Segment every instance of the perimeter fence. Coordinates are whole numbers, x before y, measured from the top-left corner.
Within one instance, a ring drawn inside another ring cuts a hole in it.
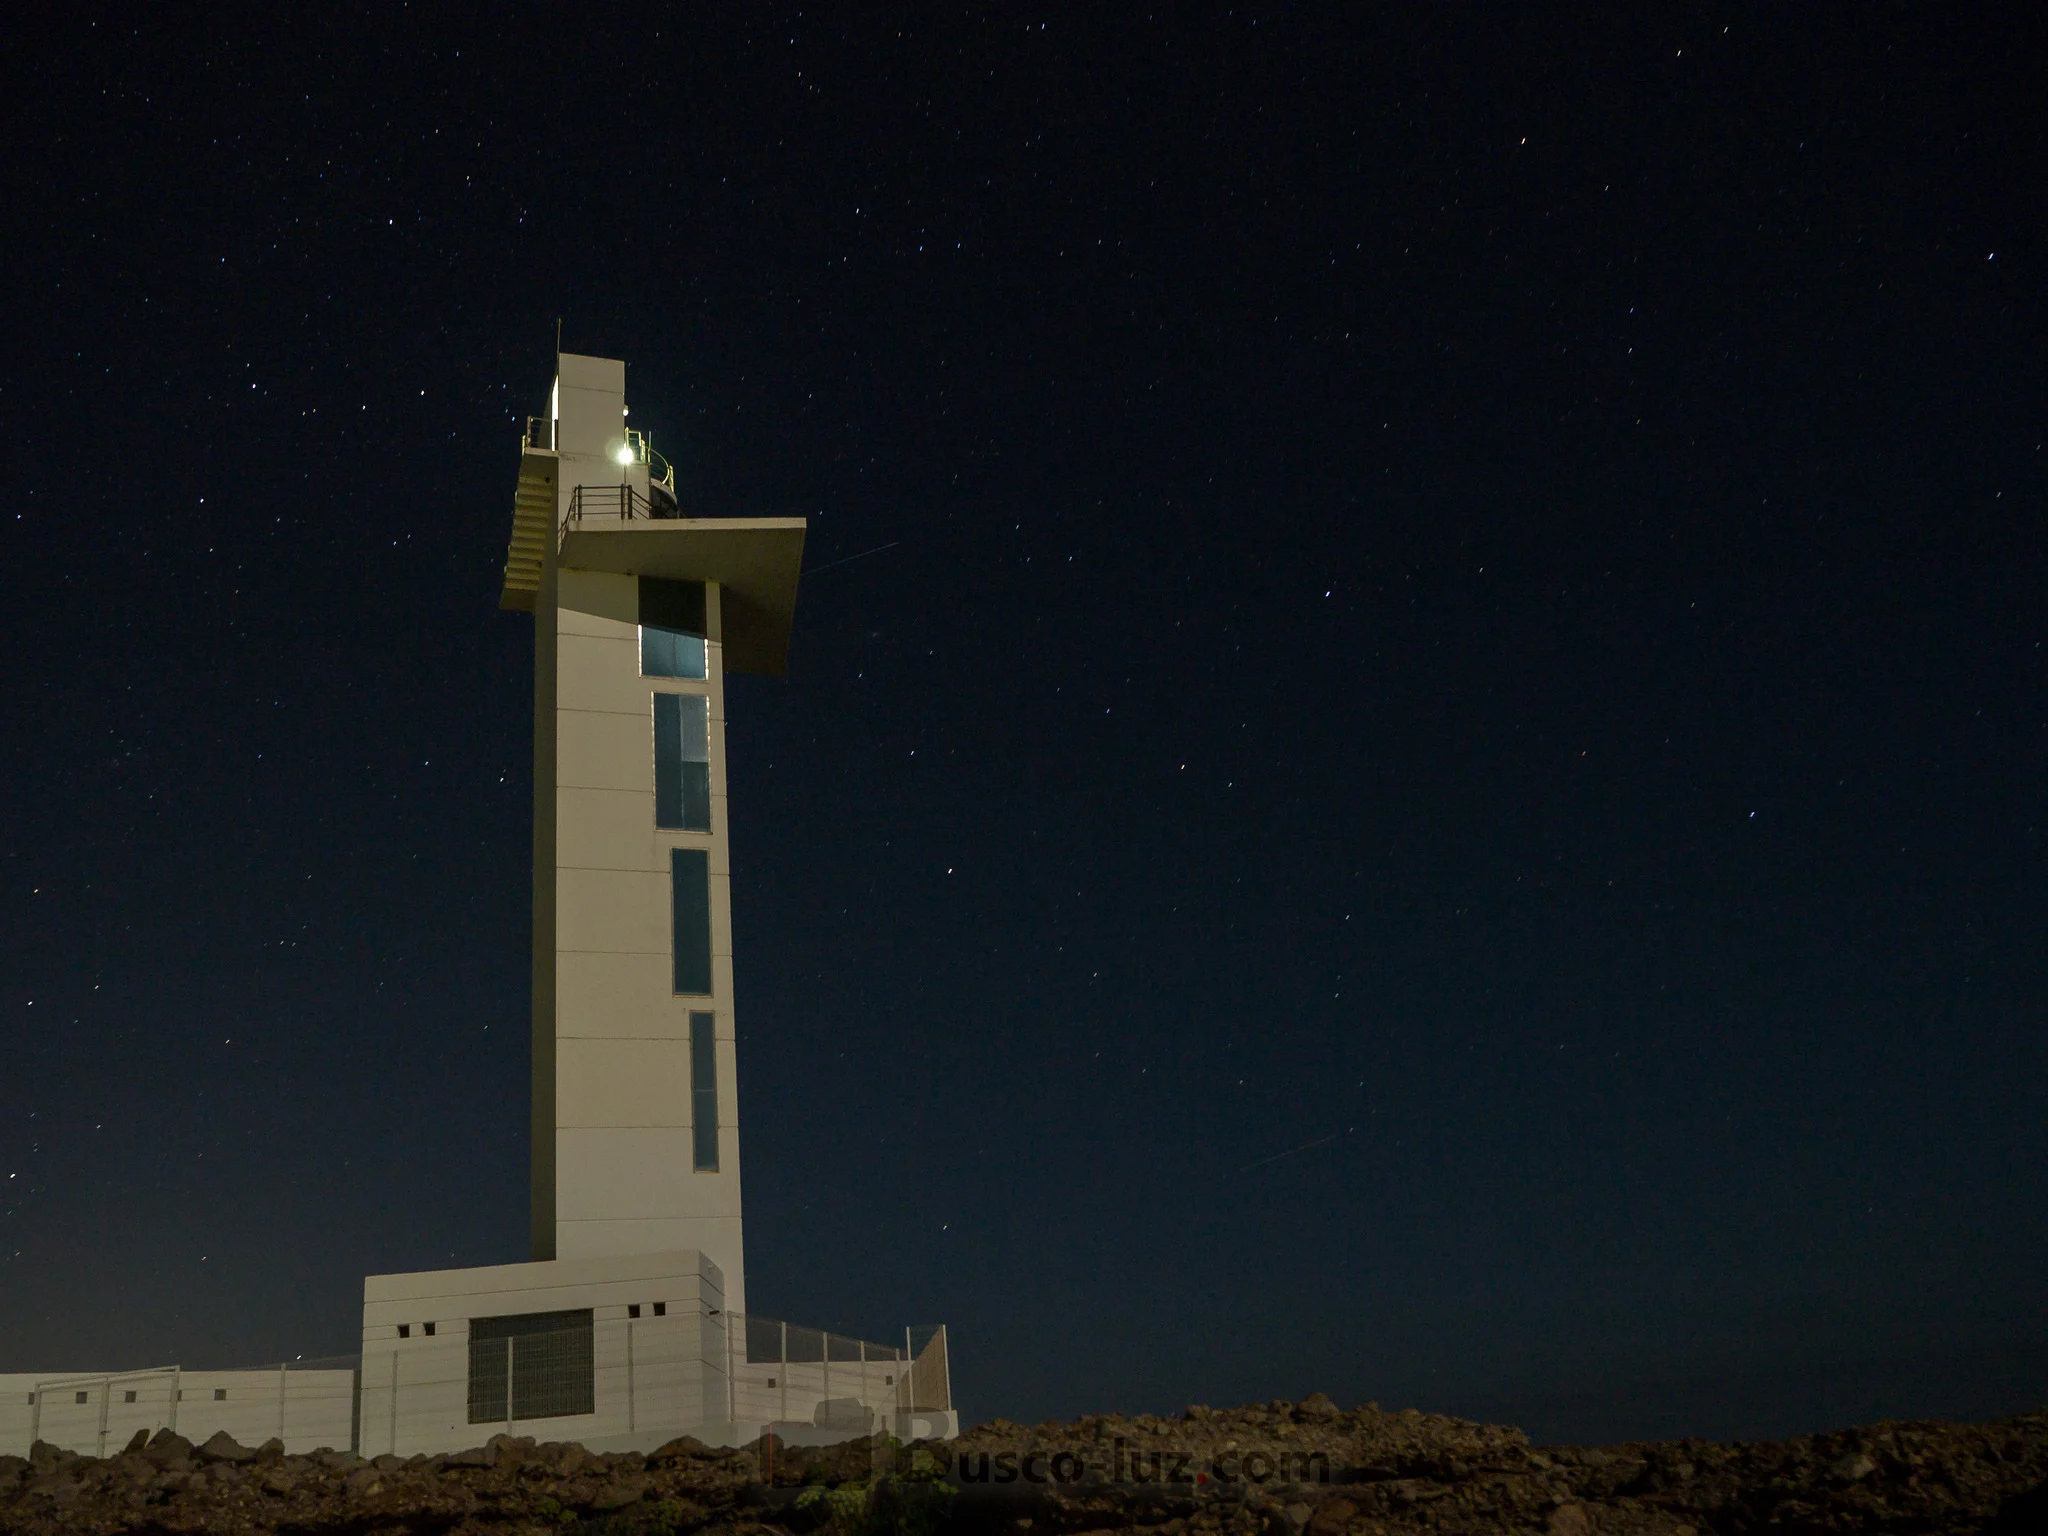
[[[620,1446],[687,1433],[738,1445],[769,1431],[787,1443],[820,1444],[885,1433],[907,1440],[947,1434],[953,1404],[945,1327],[906,1328],[901,1342],[879,1342],[759,1316],[719,1313],[612,1317],[586,1312],[565,1328],[561,1313],[448,1321],[356,1356],[307,1359],[239,1370],[196,1371],[175,1367],[85,1376],[0,1378],[0,1450],[23,1455],[35,1440],[102,1457],[123,1448],[136,1433],[171,1429],[197,1442],[221,1431],[252,1448],[276,1438],[293,1454],[324,1448],[376,1455],[463,1450],[499,1433]]]

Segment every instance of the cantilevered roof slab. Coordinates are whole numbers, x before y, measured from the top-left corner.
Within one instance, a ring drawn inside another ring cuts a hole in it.
[[[731,672],[779,676],[785,673],[807,522],[801,518],[681,518],[604,522],[571,522],[561,540],[560,568],[719,583],[724,666]]]

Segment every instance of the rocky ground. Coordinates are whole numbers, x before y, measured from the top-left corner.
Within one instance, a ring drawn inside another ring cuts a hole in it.
[[[1887,1423],[1775,1443],[1669,1442],[1598,1447],[1532,1447],[1520,1430],[1368,1405],[1346,1413],[1319,1394],[1300,1402],[1222,1410],[1197,1407],[1171,1418],[1105,1416],[1027,1427],[998,1421],[973,1428],[952,1445],[900,1447],[885,1439],[812,1452],[766,1443],[728,1452],[681,1439],[651,1454],[603,1455],[503,1436],[459,1455],[365,1459],[332,1451],[286,1456],[277,1442],[250,1450],[220,1435],[198,1447],[167,1432],[101,1460],[38,1446],[30,1459],[0,1456],[0,1532],[104,1536],[120,1533],[292,1533],[296,1536],[521,1532],[562,1536],[815,1533],[822,1536],[1061,1536],[1143,1530],[1153,1536],[1390,1536],[1523,1532],[1538,1536],[1731,1536],[1745,1532],[2048,1533],[2048,1411],[1984,1424]]]

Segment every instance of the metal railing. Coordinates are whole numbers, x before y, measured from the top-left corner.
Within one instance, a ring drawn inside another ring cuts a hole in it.
[[[650,488],[665,493],[670,503],[674,502],[674,468],[670,461],[651,446],[651,435],[627,428],[624,438],[623,455],[616,461],[622,466],[641,465],[647,468]],[[550,452],[558,451],[558,420],[547,417],[526,417],[522,436],[522,451],[529,449]],[[671,513],[654,515],[675,516]]]
[[[582,485],[572,488],[568,510],[563,523],[563,532],[589,518],[613,521],[654,520],[675,520],[683,516],[671,497],[644,495],[631,485]]]

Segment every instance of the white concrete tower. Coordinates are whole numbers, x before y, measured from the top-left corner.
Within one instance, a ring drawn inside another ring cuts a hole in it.
[[[725,759],[725,674],[784,671],[805,528],[804,520],[697,517],[678,509],[670,470],[628,418],[622,361],[561,354],[550,415],[528,422],[501,606],[533,613],[536,628],[532,1089],[532,1258],[537,1261],[700,1251],[722,1270],[726,1309],[745,1312]]]

